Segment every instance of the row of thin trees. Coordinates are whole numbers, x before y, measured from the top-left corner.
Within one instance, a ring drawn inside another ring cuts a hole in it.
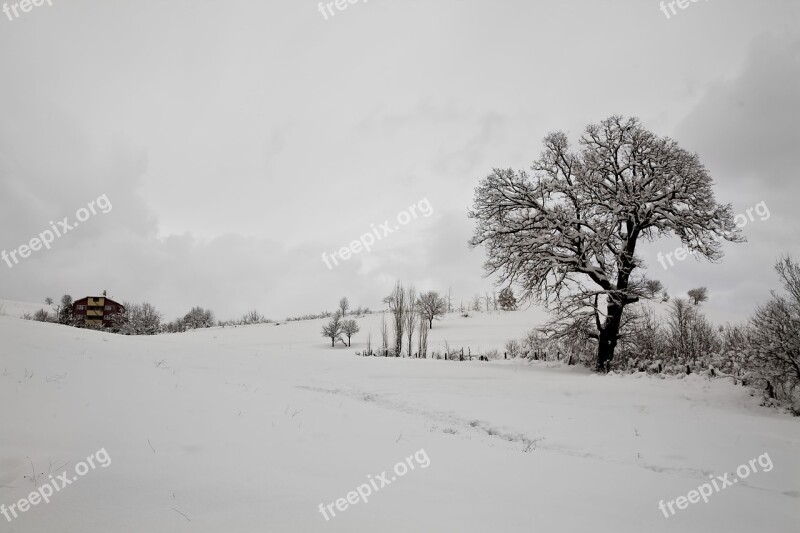
[[[391,320],[391,339],[393,343],[391,348],[389,344],[390,331],[384,314],[381,325],[381,350],[383,355],[393,354],[396,358],[404,355],[404,345],[406,356],[411,357],[426,358],[428,347],[428,331],[432,329],[434,320],[440,320],[448,310],[448,303],[437,291],[430,291],[418,294],[413,284],[406,287],[399,280],[392,291],[383,301],[388,307]],[[415,333],[417,333],[417,352],[413,348]]]
[[[371,333],[368,335],[365,355],[380,355],[385,356],[426,358],[428,351],[428,331],[432,329],[435,320],[440,320],[448,311],[452,311],[452,298],[449,290],[445,297],[436,291],[418,293],[414,285],[404,286],[402,282],[397,281],[391,293],[382,300],[388,307],[389,321],[385,313],[382,317],[380,331],[380,344],[373,350]],[[350,338],[360,330],[355,320],[344,319],[350,307],[347,298],[342,298],[336,311],[322,330],[322,335],[330,340],[333,348],[339,340],[344,346],[350,346]],[[504,310],[516,310],[517,302],[512,289],[507,287],[500,292],[499,296],[486,294],[484,301],[488,312],[493,305],[496,310],[498,305]],[[470,306],[465,309],[462,302],[461,311],[481,310],[481,298],[476,295]],[[343,341],[343,336],[347,337],[347,342]]]

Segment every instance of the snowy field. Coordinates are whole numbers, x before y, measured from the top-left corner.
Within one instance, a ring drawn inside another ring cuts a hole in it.
[[[378,342],[380,315],[364,318],[351,348],[333,348],[320,334],[323,320],[207,330],[151,337],[129,337],[20,320],[8,312],[20,306],[5,302],[7,316],[0,316],[0,428],[0,504],[10,506],[64,472],[78,479],[10,521],[0,516],[1,532],[279,532],[298,531],[585,532],[791,532],[800,525],[800,421],[763,406],[744,388],[695,376],[679,379],[594,374],[583,368],[515,361],[467,362],[356,357],[371,329],[373,345]],[[521,338],[534,322],[530,311],[461,317],[455,313],[434,324],[428,344],[437,351],[446,339],[452,348],[500,349],[508,338]],[[756,472],[665,519],[658,501],[671,501],[765,453],[772,468],[754,462]],[[102,449],[110,462],[98,464],[76,477],[75,466]],[[368,502],[346,503],[347,493],[370,485]],[[409,457],[407,473],[392,470]],[[389,486],[374,481],[385,471]]]
[[[37,304],[25,302],[20,302],[5,300],[0,300],[0,316],[6,316],[18,318],[22,318],[25,313],[29,313],[32,315],[41,309],[52,311],[52,307],[45,304]]]

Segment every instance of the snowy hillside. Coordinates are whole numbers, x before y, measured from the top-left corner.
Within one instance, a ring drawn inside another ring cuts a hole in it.
[[[27,313],[33,314],[40,309],[44,309],[48,311],[52,311],[52,307],[45,304],[38,304],[27,302],[20,302],[0,299],[0,316],[6,316],[20,318]]]
[[[0,317],[0,428],[0,503],[9,507],[66,471],[75,481],[10,521],[0,517],[0,532],[135,532],[432,531],[580,531],[623,532],[698,531],[795,531],[800,510],[800,423],[758,403],[744,388],[695,376],[678,379],[593,374],[581,368],[511,361],[469,362],[357,357],[369,330],[377,343],[379,314],[360,320],[362,328],[350,348],[331,349],[320,333],[323,320],[217,329],[151,337],[128,337]],[[430,339],[431,350],[447,339],[451,347],[500,348],[508,338],[521,337],[531,325],[530,312],[462,317],[453,314],[434,324]],[[755,461],[756,473],[665,519],[657,504],[674,499],[766,453],[772,468]],[[96,467],[76,476],[74,467],[94,454]],[[368,488],[368,501],[347,502],[348,494]]]

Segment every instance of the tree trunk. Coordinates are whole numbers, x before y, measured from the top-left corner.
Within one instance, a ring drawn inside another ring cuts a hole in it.
[[[618,338],[622,315],[623,307],[615,304],[609,304],[607,308],[607,315],[605,323],[599,334],[597,367],[597,371],[608,372],[610,368],[610,364],[613,358]]]
[[[615,343],[611,339],[609,334],[604,330],[600,335],[598,348],[597,371],[602,372],[607,372],[614,353]]]

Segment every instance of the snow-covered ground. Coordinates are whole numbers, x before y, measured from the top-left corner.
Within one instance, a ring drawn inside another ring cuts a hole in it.
[[[32,315],[40,309],[44,309],[49,312],[53,312],[53,306],[49,306],[43,303],[39,304],[6,300],[0,300],[0,316],[6,316],[20,318],[26,313],[30,313]]]
[[[98,466],[9,523],[0,514],[0,532],[188,532],[381,531],[714,532],[797,531],[800,524],[800,420],[763,407],[745,388],[693,376],[683,379],[594,374],[582,368],[516,361],[464,362],[357,357],[370,330],[377,345],[380,315],[363,318],[352,348],[332,347],[320,334],[322,320],[207,330],[151,337],[126,337],[0,316],[0,504],[11,506],[64,470],[74,477],[75,465],[103,448],[112,462],[106,467]],[[508,338],[521,338],[533,323],[531,312],[454,315],[434,324],[429,345],[438,351],[446,339],[451,348],[500,349]],[[665,519],[657,503],[673,500],[767,452],[773,468],[756,465],[758,472]],[[391,483],[341,512],[334,502],[385,472]],[[416,468],[399,477],[391,469],[415,453],[431,462],[412,461]],[[326,521],[318,505],[331,505],[336,516]]]

